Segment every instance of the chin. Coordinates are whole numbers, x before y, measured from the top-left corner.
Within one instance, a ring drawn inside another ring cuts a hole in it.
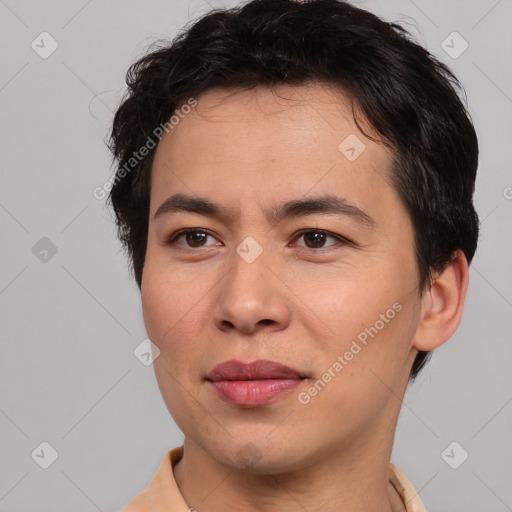
[[[239,439],[234,443],[232,439],[224,451],[222,446],[218,445],[209,453],[220,462],[236,471],[254,474],[273,474],[284,473],[298,469],[303,466],[305,455],[302,449],[297,446],[286,446],[281,443],[276,445],[264,437],[261,439],[251,438],[246,437],[245,439]]]

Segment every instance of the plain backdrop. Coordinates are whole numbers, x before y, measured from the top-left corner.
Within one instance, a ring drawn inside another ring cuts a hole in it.
[[[184,24],[214,7],[236,5],[218,0],[84,1],[30,1],[0,0],[0,44],[1,173],[0,206],[2,261],[0,272],[1,331],[2,335],[0,417],[0,508],[1,512],[117,511],[147,485],[166,451],[181,444],[183,438],[162,401],[151,365],[146,367],[134,353],[146,337],[141,315],[140,296],[115,236],[113,217],[103,201],[93,198],[92,190],[103,184],[113,171],[104,139],[124,88],[124,75],[129,65],[156,39],[173,37]],[[407,474],[430,512],[484,512],[512,510],[512,437],[510,433],[512,414],[512,272],[512,191],[511,156],[512,134],[511,0],[368,0],[355,3],[391,20],[401,21],[424,46],[453,69],[466,88],[469,107],[480,139],[481,155],[475,203],[482,222],[480,245],[470,272],[470,285],[462,324],[454,337],[440,349],[405,396],[391,460]]]

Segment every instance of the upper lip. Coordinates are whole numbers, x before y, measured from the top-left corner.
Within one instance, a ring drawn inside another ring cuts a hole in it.
[[[252,362],[246,363],[236,360],[230,360],[219,364],[212,369],[206,376],[206,380],[215,382],[225,380],[249,380],[272,379],[299,379],[304,377],[300,372],[280,363],[267,360],[257,360]]]

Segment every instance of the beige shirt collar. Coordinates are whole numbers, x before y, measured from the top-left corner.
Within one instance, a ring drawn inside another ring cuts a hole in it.
[[[134,497],[120,512],[194,512],[192,508],[187,505],[176,483],[173,472],[173,467],[181,458],[183,454],[183,445],[166,453],[159,467],[145,490]],[[405,505],[405,512],[427,512],[418,494],[406,476],[394,464],[389,465],[389,481],[394,486]]]

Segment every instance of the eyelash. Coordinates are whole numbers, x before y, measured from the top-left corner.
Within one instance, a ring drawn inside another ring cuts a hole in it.
[[[292,240],[293,241],[297,240],[305,234],[310,233],[318,233],[336,239],[338,243],[326,247],[312,248],[305,246],[299,246],[300,248],[308,251],[319,252],[329,250],[337,245],[346,246],[354,246],[354,243],[346,238],[326,230],[314,228],[299,230],[294,236]],[[170,246],[176,245],[179,238],[190,233],[199,233],[211,236],[217,238],[212,233],[201,228],[185,228],[174,233],[167,239],[163,245]],[[204,247],[199,247],[195,248],[189,247],[180,247],[180,249],[187,251],[195,251],[200,249],[204,249]]]

